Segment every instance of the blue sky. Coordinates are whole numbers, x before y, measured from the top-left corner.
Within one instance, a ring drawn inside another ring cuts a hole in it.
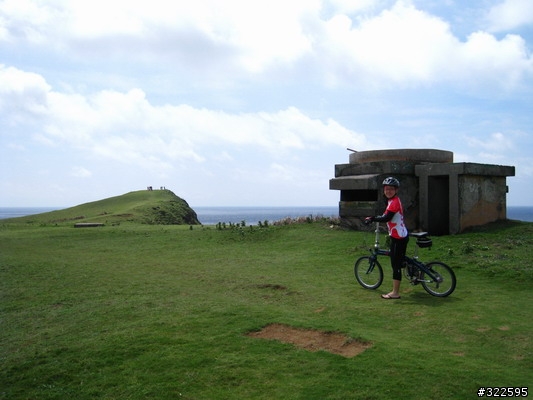
[[[340,192],[328,190],[335,164],[348,163],[349,149],[362,150],[409,148],[435,148],[454,152],[454,160],[516,166],[516,177],[508,177],[508,205],[531,205],[533,132],[533,2],[529,0],[403,0],[203,0],[170,2],[165,0],[0,0],[0,206],[67,207],[153,186],[168,188],[194,206],[336,206]]]

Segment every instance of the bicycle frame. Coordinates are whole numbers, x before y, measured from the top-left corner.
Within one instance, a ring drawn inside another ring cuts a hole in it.
[[[381,249],[379,243],[379,235],[380,237],[379,226],[380,228],[379,222],[375,222],[375,239],[373,249],[369,249],[373,256],[383,255],[385,256],[389,256],[390,254],[390,250]]]
[[[405,261],[409,264],[413,265],[431,278],[431,280],[425,280],[427,283],[432,282],[441,283],[442,281],[442,277],[438,275],[435,275],[430,269],[426,267],[425,263],[419,261],[417,256],[412,258],[407,256],[405,256]],[[422,280],[418,280],[419,282]]]
[[[425,263],[419,261],[418,256],[418,246],[419,245],[415,244],[415,253],[413,257],[405,256],[404,259],[407,264],[413,265],[431,278],[431,281],[427,279],[427,283],[432,281],[438,283],[442,282],[442,277],[434,274],[431,270],[426,267]],[[381,249],[379,244],[380,230],[380,226],[379,222],[375,222],[375,238],[373,248],[369,249],[371,253],[371,258],[372,262],[370,263],[369,272],[374,268],[374,262],[378,256],[390,256],[390,249]]]

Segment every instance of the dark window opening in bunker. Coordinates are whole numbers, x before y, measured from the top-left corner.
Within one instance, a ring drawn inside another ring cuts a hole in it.
[[[341,201],[351,202],[352,201],[378,201],[378,190],[341,190]]]

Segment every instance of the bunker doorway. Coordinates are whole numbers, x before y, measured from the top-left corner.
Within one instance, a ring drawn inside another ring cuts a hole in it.
[[[449,215],[450,211],[449,196],[449,176],[430,176],[428,179],[428,229],[431,234],[438,235],[445,235],[449,234]]]

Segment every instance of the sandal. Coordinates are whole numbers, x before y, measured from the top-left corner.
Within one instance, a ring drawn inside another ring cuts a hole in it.
[[[401,297],[402,296],[393,297],[389,294],[383,294],[382,293],[381,298],[386,299],[400,299]]]

